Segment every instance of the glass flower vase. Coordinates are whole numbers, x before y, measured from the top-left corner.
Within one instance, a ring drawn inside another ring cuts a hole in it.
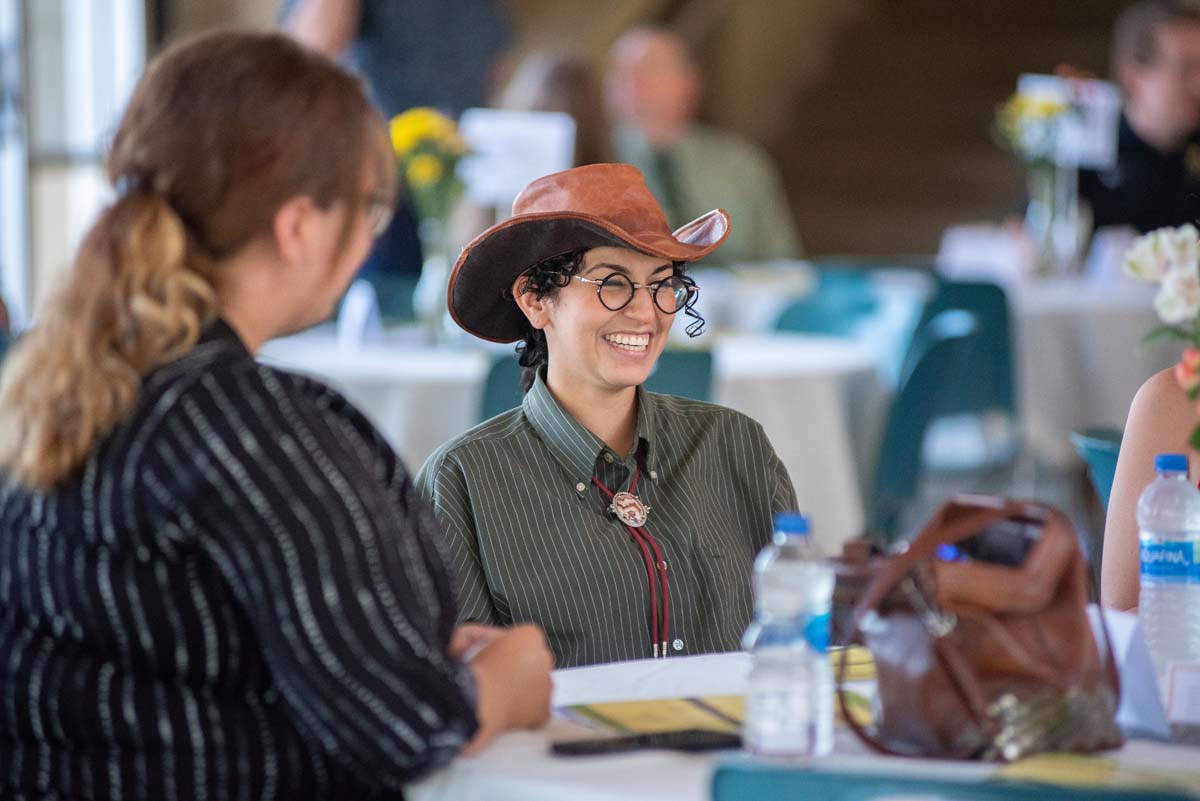
[[[1052,163],[1036,163],[1028,166],[1026,173],[1028,200],[1024,224],[1033,252],[1033,272],[1040,277],[1063,275],[1078,270],[1086,233],[1083,228],[1078,197],[1078,170],[1072,166],[1059,166]]]
[[[445,221],[437,218],[425,218],[420,220],[418,229],[423,255],[422,270],[413,294],[413,306],[414,314],[419,323],[427,332],[431,341],[438,343],[446,341],[449,337],[448,333],[453,323],[449,318],[447,303],[447,290],[451,265],[448,254]]]

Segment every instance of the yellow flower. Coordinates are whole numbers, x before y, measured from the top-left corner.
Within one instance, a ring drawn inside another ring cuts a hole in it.
[[[406,175],[409,185],[416,188],[426,187],[435,183],[441,179],[444,173],[443,163],[435,156],[428,154],[422,154],[413,158],[406,167]]]
[[[396,116],[391,120],[389,128],[394,151],[402,159],[423,141],[433,141],[442,149],[452,153],[462,153],[463,143],[452,120],[434,109],[423,107],[415,107]]]

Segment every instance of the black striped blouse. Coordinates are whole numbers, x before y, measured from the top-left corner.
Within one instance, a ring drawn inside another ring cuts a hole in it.
[[[325,386],[257,364],[228,326],[219,321],[188,355],[148,376],[132,417],[104,440],[79,472],[50,494],[31,493],[6,481],[0,485],[0,797],[130,799],[400,798],[402,783],[450,759],[475,730],[473,683],[466,668],[446,655],[456,611],[435,520],[394,454],[360,413]]]

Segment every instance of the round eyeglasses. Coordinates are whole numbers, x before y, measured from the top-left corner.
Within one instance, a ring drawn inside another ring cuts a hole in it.
[[[645,284],[634,283],[627,275],[613,272],[603,279],[594,279],[577,276],[572,276],[575,280],[596,286],[597,295],[603,306],[611,311],[618,311],[630,305],[637,289],[645,289],[649,291],[656,306],[666,314],[674,314],[692,305],[698,297],[699,288],[691,278],[675,275]]]

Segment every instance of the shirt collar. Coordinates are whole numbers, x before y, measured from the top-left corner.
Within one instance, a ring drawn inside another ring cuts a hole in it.
[[[539,370],[532,386],[523,398],[522,405],[525,416],[559,463],[578,482],[589,484],[595,472],[596,461],[608,447],[598,437],[583,426],[559,404],[546,385],[543,370]],[[653,470],[654,460],[655,401],[652,395],[639,386],[637,390],[638,416],[635,432],[635,440],[639,449],[643,449],[645,459],[644,470]]]
[[[197,340],[197,345],[203,345],[211,343],[217,343],[248,357],[252,355],[236,332],[224,318],[217,317],[209,326],[202,331]]]

